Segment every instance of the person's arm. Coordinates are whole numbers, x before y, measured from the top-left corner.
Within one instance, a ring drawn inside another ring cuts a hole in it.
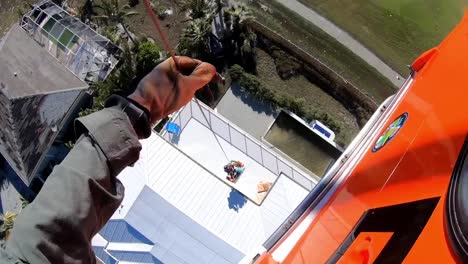
[[[6,250],[0,254],[1,259],[10,263],[18,261],[32,263],[95,263],[95,257],[91,247],[91,239],[101,229],[121,203],[125,189],[116,177],[125,167],[134,163],[138,158],[141,147],[132,124],[135,120],[124,112],[124,107],[117,105],[79,119],[77,122],[84,132],[63,162],[54,168],[39,194],[32,203],[25,208],[17,218],[7,243]],[[146,109],[151,116],[147,117],[153,122],[178,109],[187,103],[193,96],[196,90],[202,87],[211,80],[215,73],[214,66],[184,57],[178,57],[178,65],[182,69],[192,73],[187,76],[176,72],[173,61],[169,59],[159,65],[140,82],[136,91],[129,98]]]
[[[141,146],[136,135],[125,113],[116,108],[108,108],[83,118],[80,122],[88,130],[78,141],[62,163],[55,167],[35,200],[22,211],[17,218],[10,236],[7,242],[7,250],[10,254],[30,263],[65,263],[75,261],[83,263],[94,263],[95,259],[90,246],[91,239],[112,215],[123,199],[124,187],[115,177],[121,170],[137,160]]]

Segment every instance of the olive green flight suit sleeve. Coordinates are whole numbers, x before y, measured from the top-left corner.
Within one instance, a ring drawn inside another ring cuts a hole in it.
[[[56,166],[38,195],[32,203],[25,208],[17,218],[7,243],[6,248],[0,255],[0,262],[7,263],[95,263],[96,260],[91,248],[91,239],[105,224],[121,203],[124,193],[124,187],[116,177],[123,169],[137,161],[141,147],[136,134],[126,114],[116,107],[105,109],[77,120],[76,127],[84,132],[68,155],[60,165]]]

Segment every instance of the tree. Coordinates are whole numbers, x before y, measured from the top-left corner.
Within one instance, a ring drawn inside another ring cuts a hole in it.
[[[211,19],[202,19],[201,18],[190,21],[186,28],[184,28],[178,48],[181,54],[205,60],[207,60],[210,54],[209,37],[211,33]]]
[[[223,33],[227,34],[225,33],[230,33],[231,27],[232,27],[232,23],[231,14],[228,12],[224,12],[223,14],[223,18],[225,25],[225,31],[228,31]]]
[[[131,41],[135,44],[135,41],[129,32],[126,23],[126,19],[139,13],[135,11],[128,11],[132,8],[127,4],[122,6],[119,2],[119,0],[103,0],[101,5],[94,5],[94,9],[95,8],[101,11],[101,14],[93,17],[96,19],[101,20],[108,25],[121,25],[126,34]]]
[[[86,22],[87,19],[91,19],[92,16],[96,15],[95,11],[94,13],[94,9],[93,0],[86,0],[84,4],[79,8],[78,15],[83,22]]]
[[[256,72],[255,48],[256,34],[250,30],[247,24],[248,21],[253,18],[249,8],[242,4],[232,6],[224,12],[224,17],[225,30],[223,38],[223,45],[225,49],[225,53],[227,54],[226,59],[235,63],[240,63],[245,67],[247,71],[254,73]]]
[[[221,10],[225,7],[231,6],[230,5],[231,2],[235,2],[236,1],[228,0],[216,0],[215,2],[215,6],[216,12],[218,12],[223,11]]]
[[[130,93],[134,90],[136,86],[135,81],[136,72],[135,65],[135,55],[127,44],[126,46],[125,44],[123,53],[120,61],[121,65],[116,73],[111,77],[113,77],[110,81],[109,94],[104,96],[100,99],[104,100],[113,93],[120,92],[126,95]],[[140,44],[136,41],[136,48]]]
[[[212,14],[214,10],[214,6],[212,2],[213,1],[205,0],[180,0],[178,4],[182,12],[187,12],[188,10],[190,18],[193,20],[212,16]]]
[[[246,5],[242,4],[237,4],[239,5],[233,5],[227,10],[225,11],[232,17],[233,23],[233,27],[241,29],[240,28],[245,25],[245,22],[253,18],[252,14],[250,10]]]
[[[231,17],[232,25],[232,36],[237,48],[237,51],[240,53],[242,46],[247,42],[250,46],[250,42],[255,40],[256,35],[252,33],[248,27],[246,22],[253,18],[249,8],[246,5],[240,4],[236,6],[233,6],[226,11]]]

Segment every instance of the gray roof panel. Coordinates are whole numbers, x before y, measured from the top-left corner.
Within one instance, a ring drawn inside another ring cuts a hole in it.
[[[46,153],[48,148],[56,133],[60,130],[63,119],[81,92],[81,90],[70,90],[72,91],[59,92],[51,94],[39,95],[10,100],[6,110],[0,108],[0,123],[5,128],[0,131],[0,143],[8,148],[2,151],[3,156],[8,160],[15,170],[23,179],[27,184],[31,179],[32,173],[42,155]]]
[[[89,86],[74,75],[34,41],[21,27],[15,24],[0,44],[0,123],[2,127],[0,134],[0,151],[16,172],[26,183],[30,182],[34,170],[42,155],[46,154],[49,147],[61,127],[62,121],[82,91]]]
[[[82,88],[88,88],[87,84],[81,80],[68,70],[30,37],[20,26],[14,25],[10,31],[5,37],[4,43],[0,47],[0,70],[1,92],[10,99],[40,94],[44,94],[71,89]]]

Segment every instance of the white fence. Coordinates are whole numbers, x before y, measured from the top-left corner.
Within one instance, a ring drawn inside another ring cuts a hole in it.
[[[202,109],[210,124],[208,124],[205,119],[196,102],[192,100],[173,117],[171,121],[179,125],[182,133],[185,127],[190,120],[192,118],[210,129],[211,123],[211,128],[214,133],[228,142],[235,147],[278,176],[282,173],[294,181],[308,190],[311,190],[318,183],[307,174],[273,151],[267,146],[257,140],[218,114],[214,112],[208,107],[200,102]],[[166,130],[162,130],[161,134],[166,140],[171,141],[174,135],[170,134]]]

